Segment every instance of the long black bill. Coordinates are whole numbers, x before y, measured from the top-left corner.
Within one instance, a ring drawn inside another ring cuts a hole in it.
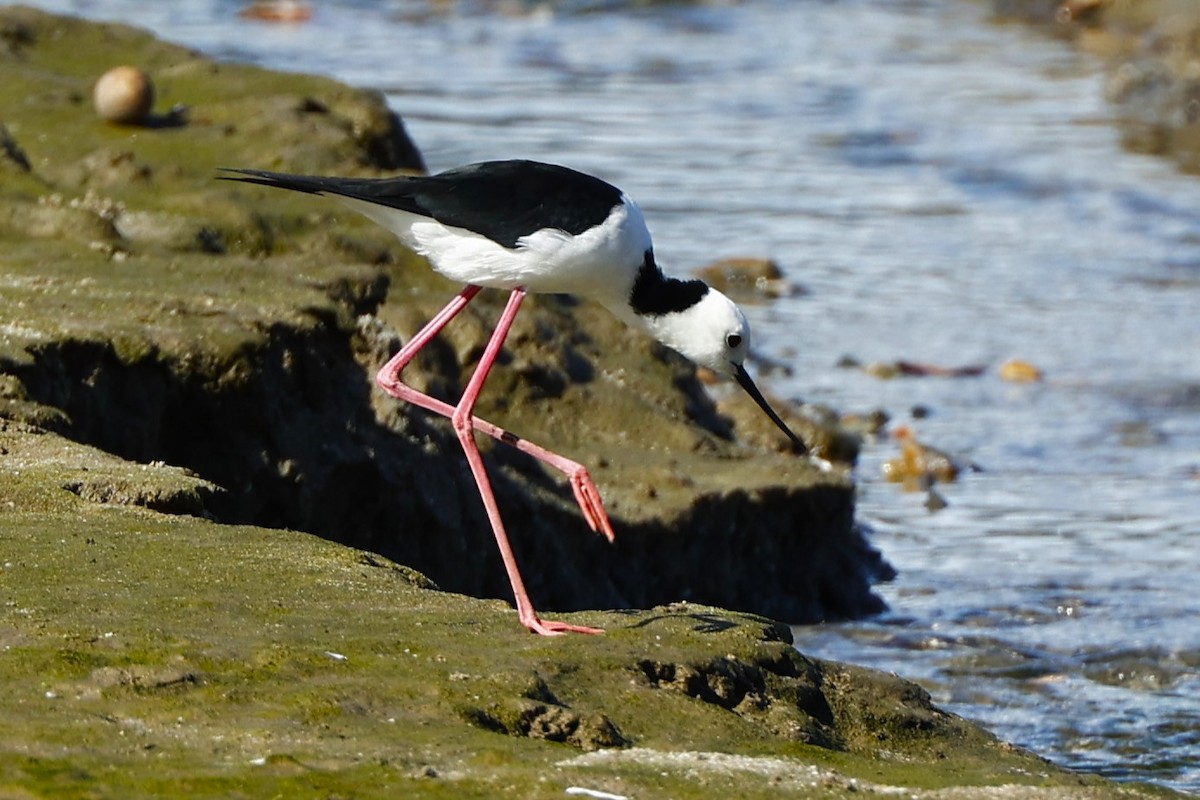
[[[803,454],[807,452],[807,447],[799,437],[791,431],[769,404],[756,386],[743,366],[739,364],[735,366],[735,377],[737,381],[767,415],[792,441],[794,451],[798,454]]]

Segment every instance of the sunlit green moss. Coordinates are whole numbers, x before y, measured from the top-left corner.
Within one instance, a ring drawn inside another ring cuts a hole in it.
[[[305,197],[274,195],[267,211],[262,190],[213,182],[218,165],[272,166],[282,147],[289,163],[346,172],[366,167],[348,125],[370,128],[379,102],[321,79],[222,65],[126,30],[0,9],[3,122],[33,169],[4,164],[0,190],[0,308],[0,361],[8,373],[0,397],[0,776],[0,797],[293,797],[562,798],[568,786],[587,786],[633,797],[848,797],[876,787],[912,795],[948,787],[954,797],[1035,796],[1116,798],[1126,790],[1063,772],[931,707],[918,689],[885,675],[803,659],[786,643],[786,628],[759,617],[685,604],[637,612],[586,612],[570,617],[609,630],[601,637],[538,638],[523,631],[508,604],[434,591],[412,570],[303,533],[219,524],[204,519],[207,498],[222,489],[173,465],[133,463],[45,431],[73,425],[63,409],[31,400],[13,374],[53,368],[47,347],[132,370],[168,370],[213,387],[250,378],[263,345],[281,330],[354,329],[357,305],[375,307],[390,280],[392,301],[381,312],[396,329],[412,330],[449,290],[377,228]],[[646,358],[646,343],[593,308],[551,299],[534,301],[513,331],[514,355],[480,408],[599,461],[611,510],[628,520],[672,516],[700,496],[818,482],[844,494],[852,488],[784,456],[743,450],[688,423],[687,373],[673,358]],[[87,107],[88,86],[116,55],[154,73],[162,103],[187,102],[190,122],[182,128],[122,128],[98,122]],[[483,300],[445,338],[450,349],[475,349],[495,302]],[[522,380],[522,374],[582,371],[588,380]],[[250,111],[273,108],[270,136]],[[617,436],[645,445],[631,454],[611,446]],[[709,754],[742,755],[741,766],[729,766]],[[621,757],[582,757],[594,745]]]

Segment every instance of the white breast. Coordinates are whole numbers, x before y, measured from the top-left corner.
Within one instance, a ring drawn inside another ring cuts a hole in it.
[[[517,248],[506,248],[478,234],[411,213],[349,198],[336,198],[395,233],[406,245],[429,259],[435,271],[457,282],[510,290],[521,286],[534,293],[569,293],[592,297],[607,303],[627,298],[646,251],[653,246],[640,209],[627,198],[615,207],[604,222],[575,237],[559,230],[543,229],[519,239]]]

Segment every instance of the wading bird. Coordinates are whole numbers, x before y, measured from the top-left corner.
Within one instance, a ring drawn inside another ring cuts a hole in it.
[[[466,286],[379,370],[376,382],[390,395],[449,418],[463,448],[480,493],[511,584],[520,622],[534,633],[550,635],[566,632],[601,633],[599,629],[540,619],[527,594],[474,435],[478,430],[565,472],[588,524],[611,541],[615,535],[594,483],[582,465],[525,440],[473,415],[475,403],[526,293],[568,293],[597,300],[625,323],[646,331],[697,364],[736,380],[791,441],[796,453],[807,452],[804,444],[771,408],[743,366],[750,347],[750,330],[744,314],[725,295],[700,281],[666,277],[654,259],[652,240],[639,207],[617,188],[597,178],[562,166],[522,160],[480,162],[429,176],[374,179],[304,176],[234,168],[223,178],[333,197],[395,233],[404,244],[426,257],[436,272]],[[483,289],[505,289],[511,294],[482,356],[457,405],[451,405],[403,384],[400,374],[420,350]]]

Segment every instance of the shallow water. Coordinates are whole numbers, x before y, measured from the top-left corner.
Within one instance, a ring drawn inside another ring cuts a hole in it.
[[[772,256],[809,293],[751,309],[760,354],[788,365],[768,378],[774,392],[851,411],[885,410],[929,442],[985,468],[939,489],[950,505],[938,512],[881,478],[881,463],[897,453],[893,442],[872,443],[862,458],[860,514],[900,576],[881,590],[893,610],[882,619],[796,629],[798,645],[807,653],[882,667],[921,681],[940,702],[1065,765],[1200,791],[1200,594],[1196,590],[1200,501],[1200,181],[1175,174],[1168,163],[1122,152],[1103,97],[1098,63],[1021,27],[989,24],[984,7],[962,0],[766,0],[698,5],[574,1],[558,14],[528,3],[322,2],[311,25],[273,26],[237,20],[238,2],[45,1],[41,7],[133,21],[208,52],[384,89],[434,170],[487,158],[523,156],[566,163],[605,176],[637,198],[650,222],[662,261],[684,272],[733,254]],[[948,366],[986,364],[983,377],[878,379],[836,365],[844,353],[865,362],[904,359]],[[1027,359],[1047,372],[1034,386],[1003,383],[994,368],[1009,356]]]

